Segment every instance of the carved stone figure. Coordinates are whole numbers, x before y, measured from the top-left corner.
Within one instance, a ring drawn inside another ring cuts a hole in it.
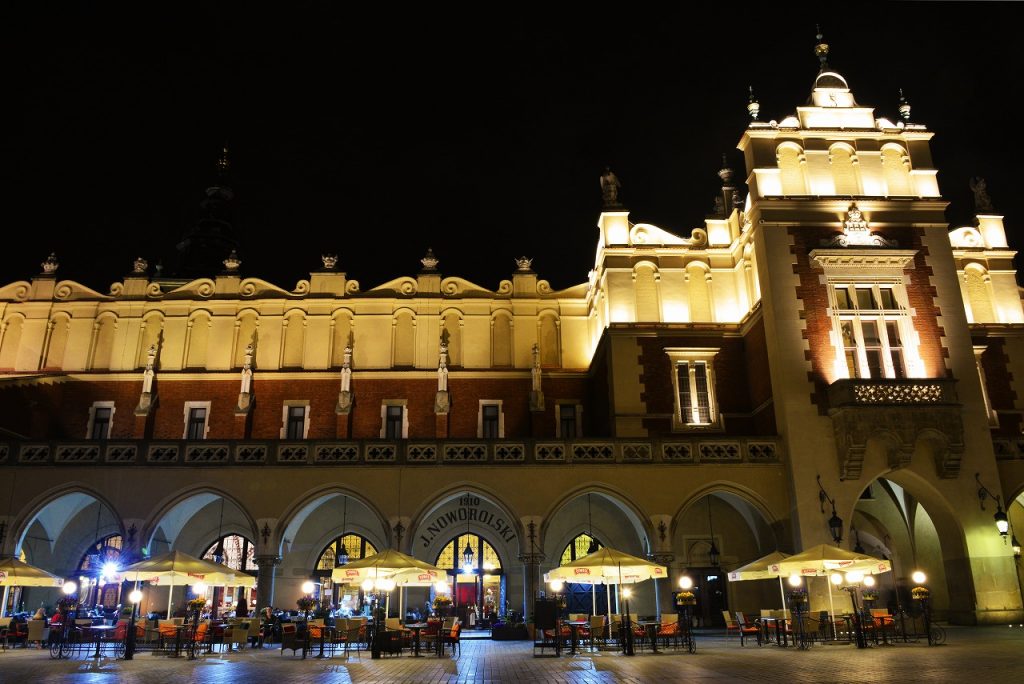
[[[340,373],[341,378],[340,383],[341,385],[338,400],[336,407],[336,413],[340,415],[350,413],[353,402],[353,397],[351,389],[351,381],[352,373],[351,366],[353,338],[350,332],[349,341],[345,348],[344,353],[343,362]]]
[[[994,212],[995,210],[990,197],[987,192],[987,185],[985,179],[981,177],[974,177],[969,182],[970,188],[974,194],[975,211],[979,214]]]
[[[229,256],[222,262],[228,272],[236,272],[239,268],[242,262],[238,256],[236,250],[232,250]]]
[[[539,346],[535,343],[532,348],[531,388],[530,397],[530,410],[538,412],[544,410],[544,396],[541,385],[542,374],[540,363],[540,353]]]
[[[600,185],[602,193],[603,203],[606,208],[620,207],[619,196],[619,191],[622,186],[619,180],[609,167],[606,167],[605,173],[600,178]]]
[[[428,248],[425,256],[420,261],[425,271],[435,271],[439,261],[434,255],[432,248]]]
[[[59,263],[56,257],[55,253],[51,253],[41,265],[44,274],[49,275],[53,275],[59,267]]]
[[[133,274],[145,274],[148,268],[148,261],[142,257],[137,257],[133,263]]]
[[[338,258],[336,254],[323,254],[321,258],[322,259],[323,267],[328,270],[334,270],[336,266]]]
[[[523,256],[515,259],[517,270],[525,272],[531,271],[532,263],[532,258]]]

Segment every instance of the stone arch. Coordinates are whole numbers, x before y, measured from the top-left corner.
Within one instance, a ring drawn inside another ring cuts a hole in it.
[[[538,339],[540,350],[540,362],[542,367],[561,368],[560,322],[557,313],[551,310],[539,312],[538,321]]]
[[[3,321],[0,331],[0,369],[15,370],[17,362],[25,316],[20,313],[10,313]]]
[[[446,308],[440,315],[442,332],[448,332],[448,366],[463,366],[463,331],[464,315],[461,310],[454,308]]]
[[[855,526],[864,509],[876,519],[881,519],[880,513],[868,509],[862,496],[867,488],[877,484],[879,491],[872,491],[876,498],[893,503],[903,518],[895,521],[904,527],[900,528],[890,520],[888,524],[881,523],[892,537],[889,545],[895,573],[909,587],[909,574],[919,566],[926,570],[933,593],[933,605],[938,615],[947,613],[951,620],[972,622],[974,618],[974,578],[966,542],[965,531],[952,504],[932,483],[912,469],[892,469],[878,468],[861,479],[866,483],[839,515]],[[939,552],[941,560],[933,558],[932,549]]]
[[[205,309],[199,309],[189,314],[185,365],[185,369],[205,369],[207,362],[210,331],[212,324],[212,312]]]
[[[510,312],[504,310],[494,311],[491,317],[491,355],[493,367],[510,367],[514,364],[512,355],[513,345],[512,341],[513,335],[513,320]]]
[[[515,535],[517,549],[521,551],[525,542],[523,535],[523,528],[517,513],[508,506],[498,493],[478,483],[463,481],[451,485],[424,502],[418,507],[409,524],[409,534],[404,551],[422,547],[412,539],[422,525],[428,522],[431,514],[452,500],[465,495],[476,496],[486,501],[505,516],[501,520],[492,522],[506,524]],[[484,537],[493,544],[497,541],[503,548],[508,546],[508,542],[483,525],[478,525],[474,532],[485,531]],[[431,539],[425,548],[429,548],[436,539]]]
[[[148,351],[151,346],[156,346],[157,354],[154,360],[155,367],[159,368],[159,363],[162,352],[163,328],[165,317],[161,311],[150,311],[143,315],[141,323],[142,329],[140,336],[140,341],[135,364],[137,368],[144,368],[148,362]]]
[[[783,142],[776,149],[777,164],[780,171],[780,181],[783,195],[807,195],[805,172],[805,159],[803,147],[793,142]]]
[[[279,554],[283,552],[285,541],[289,533],[300,528],[309,515],[329,499],[339,496],[346,496],[356,501],[370,511],[372,518],[379,522],[383,533],[374,533],[382,542],[378,548],[383,549],[391,545],[391,531],[388,519],[374,503],[354,489],[340,484],[327,484],[309,490],[294,499],[284,510],[280,517],[269,541],[267,548]]]
[[[234,347],[232,358],[234,368],[242,368],[244,364],[247,345],[252,343],[255,348],[258,344],[258,331],[260,319],[259,312],[252,308],[246,308],[241,310],[236,314]]]
[[[738,511],[752,529],[753,514],[757,514],[772,536],[759,539],[759,546],[767,549],[765,553],[778,548],[782,540],[787,538],[787,532],[783,518],[775,514],[765,499],[756,492],[732,482],[718,480],[707,484],[692,493],[680,506],[673,515],[672,522],[669,533],[674,538],[680,526],[682,518],[690,508],[700,505],[709,495],[718,497],[736,509],[738,504],[748,507],[746,511]]]
[[[659,285],[661,276],[657,265],[649,261],[644,260],[634,264],[633,270],[636,322],[661,322],[661,307]]]
[[[393,367],[413,367],[415,363],[416,335],[416,315],[412,309],[404,307],[393,312],[392,328],[393,332],[392,363]]]
[[[688,285],[690,305],[690,322],[707,322],[714,321],[713,306],[711,296],[711,271],[708,265],[700,261],[692,261],[686,265],[686,278]]]
[[[141,533],[142,546],[153,549],[154,536],[172,514],[176,514],[184,518],[182,525],[192,520],[207,507],[218,499],[222,499],[233,506],[240,515],[240,519],[228,520],[223,529],[223,534],[236,533],[253,540],[258,539],[258,527],[248,509],[235,497],[223,489],[212,485],[202,484],[174,492],[165,497],[153,507],[152,511],[147,517]],[[205,550],[205,546],[201,549],[197,546],[181,550],[192,555],[199,555]],[[178,548],[180,533],[180,528],[172,543],[167,544],[171,548]],[[206,543],[206,530],[201,530],[202,540],[195,543],[199,545]]]
[[[48,555],[49,562],[29,556],[29,561],[57,574],[73,571],[66,561],[61,561],[54,551],[60,546],[64,558],[77,563],[85,549],[97,541],[93,536],[101,538],[110,534],[124,534],[123,519],[108,497],[85,483],[68,482],[39,494],[23,507],[24,513],[16,520],[11,538],[11,551],[15,556],[22,551],[28,533],[37,522],[47,533],[47,538],[52,537],[53,544]],[[101,512],[99,531],[95,528],[96,519],[89,515],[86,519],[78,520],[85,510],[95,503],[108,513],[107,520],[103,520]],[[77,522],[81,528],[80,532],[71,531],[71,549],[59,544],[59,537]],[[48,513],[52,513],[52,520],[43,520]],[[54,532],[59,525],[59,533]]]
[[[966,293],[969,305],[968,312],[968,323],[994,323],[998,321],[992,301],[991,278],[987,269],[981,265],[974,262],[965,266],[963,275]]]
[[[341,368],[344,362],[345,349],[352,341],[354,345],[353,332],[354,313],[351,309],[342,307],[333,311],[331,315],[331,339],[330,364],[332,368]]]
[[[296,369],[303,367],[304,357],[304,349],[306,329],[306,312],[299,308],[293,308],[285,311],[282,321],[283,328],[282,335],[282,344],[280,360],[280,367]]]
[[[58,311],[52,315],[49,324],[49,332],[43,362],[43,370],[63,370],[63,360],[70,329],[71,317],[68,312]]]
[[[903,147],[894,143],[887,143],[881,147],[881,158],[883,177],[886,183],[886,196],[908,196],[912,194],[909,170],[909,156]]]
[[[551,522],[555,515],[573,501],[588,494],[596,494],[603,497],[614,505],[622,512],[633,527],[640,544],[646,553],[651,550],[654,531],[648,514],[635,500],[621,491],[599,482],[591,482],[582,484],[568,491],[545,511],[541,529],[541,540],[544,541]]]
[[[856,152],[852,146],[846,143],[836,142],[829,149],[829,158],[834,185],[834,191],[836,195],[850,196],[860,194],[859,180],[857,176],[857,161]]]
[[[119,321],[116,314],[108,311],[98,315],[94,323],[95,335],[89,369],[103,370],[112,368],[112,359],[114,351],[114,339]]]

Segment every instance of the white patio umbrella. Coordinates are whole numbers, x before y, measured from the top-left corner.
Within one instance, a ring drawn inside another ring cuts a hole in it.
[[[336,568],[332,572],[332,580],[341,584],[361,584],[367,580],[389,580],[394,582],[396,587],[419,586],[430,586],[446,575],[445,571],[426,562],[392,549],[388,549],[381,552]],[[399,612],[403,609],[400,592],[400,601]],[[390,592],[388,592],[388,602],[390,598]]]
[[[891,571],[891,563],[865,554],[847,550],[826,544],[820,544],[775,563],[769,564],[769,572],[780,577],[794,575],[803,577],[820,576],[829,577],[834,571],[857,572],[868,574],[880,574]],[[828,592],[833,631],[835,636],[835,617],[831,585]]]
[[[124,568],[121,572],[125,579],[136,582],[149,582],[155,584],[169,583],[168,618],[171,613],[173,590],[176,585],[190,586],[202,583],[211,586],[231,586],[251,588],[256,586],[256,579],[250,575],[235,570],[227,566],[207,561],[175,550],[164,554],[137,562]]]
[[[790,557],[789,554],[775,551],[744,565],[728,573],[728,581],[741,581],[771,579],[774,575],[770,571],[771,567]],[[783,611],[786,609],[785,596],[782,575],[778,574],[778,578]]]
[[[12,557],[0,560],[0,586],[4,586],[3,601],[0,605],[0,618],[5,612],[9,592],[11,586],[34,587],[58,587],[63,585],[64,579],[39,568]]]
[[[605,546],[594,553],[548,571],[544,577],[545,581],[560,580],[566,582],[598,584],[632,584],[650,579],[659,579],[668,577],[667,568],[656,563]],[[610,619],[611,607],[609,600],[608,611]]]

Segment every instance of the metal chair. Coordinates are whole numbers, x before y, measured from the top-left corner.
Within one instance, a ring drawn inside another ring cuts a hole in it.
[[[743,613],[738,610],[735,614],[740,636],[741,647],[745,645],[745,639],[752,634],[756,638],[759,648],[762,644],[761,626],[758,621],[748,622]]]

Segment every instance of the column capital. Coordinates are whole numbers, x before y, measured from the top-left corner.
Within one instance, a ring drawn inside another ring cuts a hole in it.
[[[256,555],[254,559],[257,565],[261,567],[267,565],[274,567],[278,566],[282,561],[282,557],[274,554],[270,554],[268,555]]]
[[[539,553],[528,553],[520,554],[518,558],[522,562],[529,565],[537,565],[543,562],[546,558],[545,554],[537,552]]]

